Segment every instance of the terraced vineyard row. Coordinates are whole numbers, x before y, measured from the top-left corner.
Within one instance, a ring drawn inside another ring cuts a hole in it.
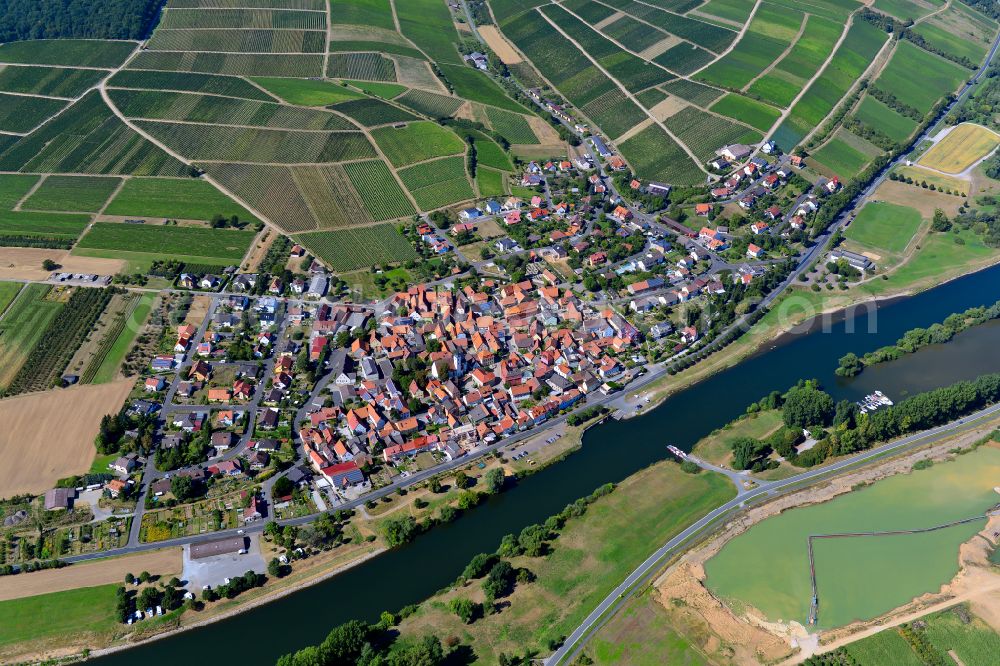
[[[275,101],[272,97],[255,86],[242,79],[230,76],[222,76],[184,72],[161,71],[122,70],[109,79],[107,86],[133,89],[171,90],[176,91],[201,92],[222,96],[268,101]]]
[[[260,9],[215,9],[211,10],[176,8],[168,8],[163,14],[159,28],[164,29],[206,28],[251,29],[281,29],[326,30],[325,13],[313,11],[299,11]]]
[[[403,262],[418,258],[416,252],[392,224],[381,224],[373,226],[353,229],[305,234],[296,238],[312,251],[334,271],[345,272],[379,264]]]
[[[326,32],[318,30],[232,30],[200,29],[196,30],[174,29],[158,29],[147,47],[152,50],[179,51],[201,51],[267,53],[323,53],[326,41]]]
[[[395,66],[393,61],[377,53],[338,53],[329,55],[327,70],[327,76],[340,79],[371,81],[397,81]]]
[[[129,69],[192,72],[241,76],[263,76],[318,77],[322,75],[323,56],[316,54],[285,54],[280,57],[268,54],[248,54],[189,52],[179,53],[147,50],[140,53],[129,65]]]
[[[344,168],[353,186],[360,196],[364,206],[373,219],[380,221],[405,217],[413,214],[415,210],[389,169],[383,161],[379,160],[345,163]]]

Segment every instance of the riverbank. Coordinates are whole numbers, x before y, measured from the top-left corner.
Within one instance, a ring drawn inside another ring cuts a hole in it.
[[[754,526],[791,508],[821,504],[888,477],[911,472],[915,463],[922,460],[942,462],[953,457],[956,449],[969,447],[994,431],[1000,420],[994,420],[933,445],[833,479],[821,485],[794,493],[753,508],[718,528],[715,534],[674,561],[657,579],[646,593],[630,603],[597,632],[585,652],[598,663],[613,663],[609,650],[615,645],[622,646],[622,638],[633,634],[637,627],[649,625],[674,627],[678,640],[689,642],[694,650],[710,660],[724,660],[739,664],[772,663],[792,657],[799,661],[817,648],[819,640],[801,625],[791,621],[774,622],[748,604],[721,600],[705,586],[705,564],[728,543]],[[914,612],[918,608],[940,603],[956,590],[946,587],[939,594],[923,596],[887,614],[891,616]],[[886,616],[820,634],[825,644],[882,624]],[[633,643],[631,660],[642,663],[652,663],[665,657]]]

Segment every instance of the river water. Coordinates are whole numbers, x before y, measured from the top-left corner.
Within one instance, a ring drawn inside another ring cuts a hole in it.
[[[377,620],[380,613],[421,601],[453,581],[475,553],[494,551],[504,535],[545,519],[604,483],[619,481],[668,455],[664,447],[670,442],[688,451],[700,438],[741,414],[749,403],[774,390],[784,390],[801,378],[817,378],[836,399],[856,399],[876,388],[895,398],[1000,370],[1000,354],[994,353],[1000,337],[1000,322],[994,322],[961,334],[949,344],[929,347],[897,361],[867,370],[854,379],[842,379],[833,375],[840,357],[850,351],[860,354],[891,343],[912,327],[928,326],[949,314],[1000,300],[1000,269],[1000,265],[953,281],[911,297],[859,307],[855,311],[787,335],[745,361],[672,396],[654,410],[632,420],[607,422],[586,432],[583,448],[563,461],[533,475],[450,524],[436,527],[404,547],[380,555],[331,579],[232,618],[95,660],[100,665],[174,666],[196,656],[199,663],[273,664],[280,655],[321,641],[332,627],[350,619]]]

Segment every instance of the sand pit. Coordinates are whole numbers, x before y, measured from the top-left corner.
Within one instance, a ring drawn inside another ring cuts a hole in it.
[[[478,31],[480,35],[486,42],[489,47],[494,51],[504,64],[511,65],[521,63],[523,60],[510,43],[506,40],[495,26],[479,26]]]
[[[0,589],[0,601],[74,589],[123,582],[127,572],[136,575],[143,571],[160,576],[163,581],[179,575],[182,570],[182,549],[177,547],[133,555],[71,565],[65,568],[45,570],[22,575],[6,577],[3,585]]]
[[[0,468],[0,498],[23,493],[39,493],[50,489],[58,479],[88,471],[95,455],[94,441],[102,416],[119,410],[134,383],[134,379],[124,379],[109,384],[77,386],[66,389],[57,389],[0,400],[0,420],[4,425],[0,437],[0,459],[6,461]]]
[[[45,280],[51,274],[40,267],[44,259],[50,259],[60,265],[63,272],[82,273],[89,273],[101,275],[113,275],[123,271],[127,262],[117,259],[77,256],[71,255],[68,250],[3,247],[0,251],[0,279],[15,280]]]

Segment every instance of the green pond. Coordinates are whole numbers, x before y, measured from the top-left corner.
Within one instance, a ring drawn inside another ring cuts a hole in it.
[[[811,593],[806,536],[813,534],[916,529],[934,526],[984,513],[1000,500],[993,487],[1000,486],[1000,449],[985,445],[976,451],[910,474],[898,475],[818,505],[790,510],[765,520],[726,544],[719,553],[706,563],[707,585],[718,596],[757,608],[772,620],[807,622]],[[825,539],[813,540],[819,601],[818,626],[826,629],[876,617],[926,592],[935,591],[958,572],[958,546],[984,527],[985,519],[922,534]]]

